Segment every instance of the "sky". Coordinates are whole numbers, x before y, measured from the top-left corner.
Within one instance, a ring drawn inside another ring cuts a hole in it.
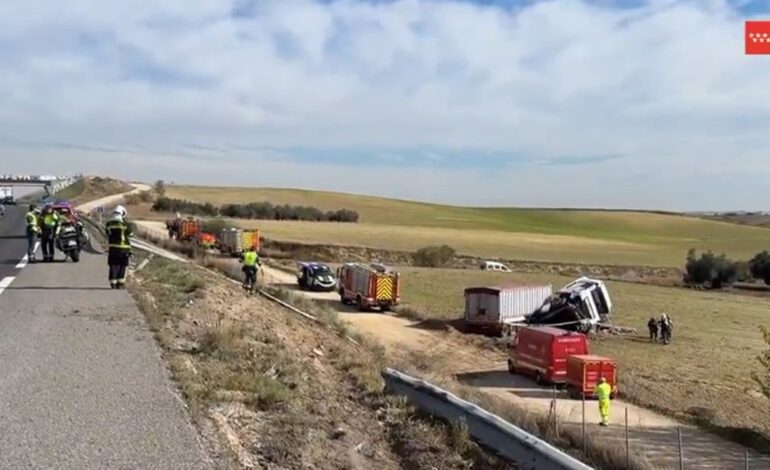
[[[67,0],[3,0],[0,4],[0,173],[97,174],[148,181],[159,179],[181,183],[311,188],[465,205],[628,208],[682,210],[770,210],[770,56],[744,55],[744,20],[770,18],[770,0],[279,0]]]

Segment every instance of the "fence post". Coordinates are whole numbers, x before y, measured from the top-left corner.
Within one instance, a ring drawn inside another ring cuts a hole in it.
[[[626,406],[625,411],[625,430],[626,452],[626,470],[630,470],[630,449],[629,430],[628,413],[628,409]]]
[[[680,470],[684,470],[684,462],[683,449],[682,438],[681,427],[677,427],[678,442],[679,454],[679,468]]]
[[[749,452],[750,451],[746,450],[745,455],[745,470],[750,470],[750,461]]]
[[[552,401],[553,405],[553,421],[554,431],[555,437],[559,437],[558,425],[557,404],[557,389],[555,385],[553,388],[553,397]]]
[[[585,457],[587,450],[587,445],[586,422],[586,405],[585,394],[581,392],[582,400],[582,440],[583,454]]]

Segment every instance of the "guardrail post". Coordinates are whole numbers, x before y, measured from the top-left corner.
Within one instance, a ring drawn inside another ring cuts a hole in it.
[[[684,460],[683,451],[682,436],[681,427],[677,427],[678,444],[679,456],[679,468],[680,470],[684,470]]]
[[[745,455],[745,470],[750,470],[750,463],[749,452],[750,451],[746,450]]]
[[[628,409],[626,406],[625,411],[625,424],[626,458],[626,470],[630,470],[630,449],[629,430],[628,413]]]

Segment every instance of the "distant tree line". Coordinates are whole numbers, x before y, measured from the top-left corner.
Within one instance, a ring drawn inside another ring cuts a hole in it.
[[[159,212],[177,212],[192,215],[213,217],[217,216],[233,218],[248,219],[279,220],[336,222],[355,223],[359,221],[359,213],[348,209],[342,209],[335,211],[323,211],[315,207],[283,205],[274,205],[268,202],[263,202],[243,204],[228,204],[218,207],[208,203],[201,203],[165,197],[159,197],[153,205],[152,210]]]
[[[716,255],[710,251],[706,251],[698,256],[695,250],[691,249],[688,253],[685,267],[686,271],[684,280],[686,284],[711,289],[718,289],[731,286],[737,282],[748,282],[754,280],[762,280],[766,285],[770,285],[770,254],[767,250],[757,254],[749,261],[736,261],[729,258],[724,254]]]

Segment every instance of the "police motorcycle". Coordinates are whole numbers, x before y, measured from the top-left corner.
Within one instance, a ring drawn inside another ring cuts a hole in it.
[[[88,235],[83,228],[82,223],[77,220],[71,219],[65,219],[61,226],[56,239],[56,247],[75,263],[79,262],[81,251],[88,241]]]

